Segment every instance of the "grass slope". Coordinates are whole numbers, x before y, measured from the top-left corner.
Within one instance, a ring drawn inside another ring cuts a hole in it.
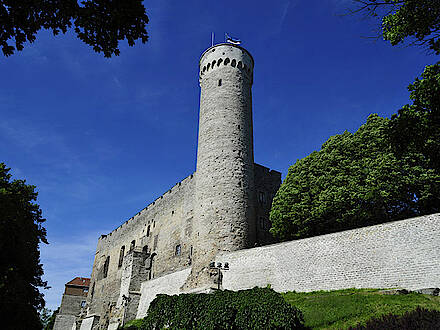
[[[440,310],[440,297],[413,293],[405,295],[388,295],[381,293],[379,289],[345,289],[347,290],[327,291],[321,291],[306,293],[287,292],[283,294],[284,298],[291,304],[299,308],[303,313],[306,325],[314,329],[342,329],[362,323],[372,318],[391,313],[400,315],[408,311],[414,310],[418,306],[424,307],[428,309],[433,309]]]

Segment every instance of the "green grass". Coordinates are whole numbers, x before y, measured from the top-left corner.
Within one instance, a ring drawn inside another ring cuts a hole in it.
[[[283,294],[284,298],[291,304],[299,308],[303,313],[306,325],[314,329],[344,329],[350,326],[354,326],[360,323],[365,323],[368,319],[391,313],[400,315],[419,306],[429,309],[433,309],[440,310],[440,297],[413,293],[405,295],[388,295],[380,293],[380,289],[345,289],[347,290],[327,291],[320,291],[308,293],[302,293],[288,292]]]

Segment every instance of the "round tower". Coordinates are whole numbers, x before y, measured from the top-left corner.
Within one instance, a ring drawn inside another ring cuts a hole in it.
[[[251,86],[252,88],[254,61],[249,52],[243,48],[233,44],[217,44],[208,49],[202,54],[199,64],[200,69],[199,78],[201,88],[195,198],[194,221],[196,225],[194,229],[194,256],[193,271],[202,271],[217,254],[253,246],[255,239],[254,192],[254,167]],[[204,283],[199,283],[194,286],[199,286]]]

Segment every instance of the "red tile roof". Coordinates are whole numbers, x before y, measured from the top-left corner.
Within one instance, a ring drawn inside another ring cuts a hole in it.
[[[66,282],[66,286],[72,286],[89,287],[90,285],[90,278],[78,277],[75,278],[67,283]]]

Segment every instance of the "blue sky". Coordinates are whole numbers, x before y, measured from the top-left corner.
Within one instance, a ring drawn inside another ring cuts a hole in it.
[[[55,37],[44,31],[39,33],[35,42],[13,56],[0,59],[0,140],[1,160],[11,167],[14,178],[25,178],[28,183],[36,185],[39,192],[38,202],[43,210],[50,244],[41,246],[41,257],[45,272],[44,277],[52,288],[44,291],[48,307],[54,310],[60,303],[64,284],[76,276],[90,276],[98,236],[112,230],[195,170],[199,98],[198,73],[198,60],[202,52],[210,46],[212,31],[217,43],[223,41],[224,31],[240,39],[255,59],[253,98],[255,161],[286,174],[290,164],[316,150],[331,136],[347,130],[354,132],[372,112],[388,117],[408,101],[407,85],[422,72],[424,66],[435,62],[435,58],[419,48],[399,46],[395,48],[380,40],[376,41],[362,37],[373,35],[377,22],[363,19],[359,16],[340,16],[352,2],[348,0],[277,0],[270,3],[261,1],[166,1],[152,0],[145,3],[150,21],[148,27],[150,42],[132,47],[122,44],[120,57],[106,59],[70,34]]]

